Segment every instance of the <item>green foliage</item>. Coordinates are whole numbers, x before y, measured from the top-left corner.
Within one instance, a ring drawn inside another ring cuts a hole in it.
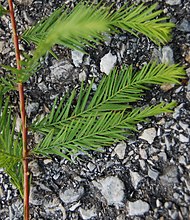
[[[175,64],[170,66],[163,64],[149,63],[137,72],[133,71],[132,66],[119,68],[115,68],[109,75],[104,77],[100,83],[96,92],[93,94],[92,88],[93,82],[88,86],[82,84],[78,95],[74,89],[70,96],[66,96],[61,100],[56,99],[50,113],[41,120],[37,120],[28,128],[32,131],[42,135],[42,140],[29,152],[28,156],[33,156],[40,155],[45,156],[58,155],[70,160],[72,155],[76,155],[80,152],[88,153],[89,150],[95,150],[99,151],[102,147],[107,146],[122,140],[126,139],[131,132],[136,130],[136,123],[145,121],[148,117],[170,111],[175,106],[174,102],[168,104],[162,103],[155,106],[145,106],[141,108],[133,108],[131,104],[141,99],[145,90],[151,89],[150,85],[166,83],[178,83],[178,80],[184,77],[184,69]],[[144,4],[128,7],[127,4],[117,10],[113,9],[113,5],[107,7],[101,3],[96,5],[89,2],[80,2],[74,9],[70,10],[62,7],[54,11],[50,17],[41,21],[24,33],[22,37],[28,44],[32,43],[36,45],[36,50],[34,50],[32,58],[25,54],[25,61],[22,61],[22,71],[9,66],[3,66],[10,74],[0,78],[0,165],[9,176],[20,192],[23,196],[22,138],[20,133],[15,132],[15,126],[16,120],[11,117],[11,111],[8,107],[9,102],[8,98],[3,101],[4,94],[16,88],[16,83],[25,82],[40,68],[40,64],[39,60],[49,52],[56,56],[51,50],[54,45],[58,44],[72,49],[79,50],[85,53],[86,47],[94,47],[106,40],[106,36],[116,33],[120,33],[126,31],[136,36],[140,33],[145,35],[157,45],[164,44],[170,40],[170,32],[174,24],[167,21],[167,17],[157,18],[161,15],[162,11],[157,9],[157,4],[147,8]],[[4,15],[5,11],[0,5],[0,15]],[[76,106],[73,104],[77,100]]]
[[[168,19],[166,17],[156,18],[163,12],[160,10],[155,11],[157,7],[157,3],[149,8],[143,5],[127,7],[127,3],[117,11],[112,9],[112,7],[106,7],[100,3],[97,5],[81,2],[71,11],[65,8],[63,13],[63,7],[55,10],[49,18],[43,20],[25,32],[22,37],[27,42],[37,44],[37,49],[33,52],[33,57],[23,64],[25,67],[25,71],[29,78],[28,72],[32,73],[39,65],[38,61],[42,57],[49,51],[51,52],[51,48],[56,44],[62,45],[73,49],[85,52],[85,47],[95,47],[95,45],[106,40],[106,36],[105,33],[110,34],[123,30],[131,33],[137,36],[138,32],[143,34],[150,38],[154,43],[159,45],[168,42],[170,38],[170,31],[174,24],[169,22],[164,22]]]
[[[0,16],[2,16],[8,13],[9,12],[5,9],[4,8],[1,4],[0,6]]]
[[[91,114],[97,114],[99,116],[107,112],[114,111],[121,111],[126,110],[131,108],[130,104],[139,100],[141,100],[144,90],[151,89],[148,85],[152,84],[173,83],[178,83],[178,79],[183,78],[185,73],[182,67],[180,67],[177,65],[173,65],[169,66],[165,64],[150,63],[144,66],[141,70],[136,72],[132,70],[132,66],[126,68],[124,65],[121,70],[115,68],[109,75],[104,77],[100,83],[96,91],[91,100],[90,99],[91,90],[93,81],[89,87],[82,84],[78,98],[75,90],[73,90],[70,97],[66,103],[64,98],[62,99],[57,109],[56,110],[57,100],[54,104],[51,113],[45,117],[40,121],[36,121],[31,128],[34,130],[37,130],[43,133],[46,133],[53,128],[58,128],[65,126],[72,121],[82,117],[87,117]],[[72,102],[77,99],[77,105],[73,108]]]
[[[162,103],[156,106],[145,107],[145,109],[141,108],[131,109],[130,104],[142,98],[143,90],[149,89],[148,85],[152,84],[173,83],[178,83],[178,80],[184,76],[184,70],[176,65],[168,66],[164,64],[160,64],[152,63],[144,66],[141,71],[134,73],[131,66],[128,68],[124,67],[120,70],[114,69],[110,75],[103,78],[97,90],[90,101],[90,97],[92,84],[88,87],[81,86],[76,107],[73,107],[73,102],[76,98],[75,91],[72,92],[70,97],[66,103],[62,100],[56,109],[57,100],[54,104],[51,113],[45,117],[40,121],[36,121],[31,128],[32,129],[45,135],[41,143],[37,145],[33,152],[34,153],[45,155],[56,154],[65,157],[81,152],[85,152],[89,150],[97,150],[104,146],[108,146],[114,143],[127,138],[127,134],[132,130],[135,130],[135,126],[137,122],[142,122],[148,117],[163,113],[164,112],[170,112],[172,107],[174,107],[174,103],[166,104]]]
[[[10,176],[11,180],[15,186],[19,189],[19,190],[22,196],[23,194],[23,181],[22,160],[22,143],[21,134],[16,134],[15,131],[15,126],[16,120],[15,118],[12,122],[11,117],[11,112],[8,107],[9,101],[8,97],[3,104],[3,97],[0,93],[0,167],[3,168],[6,173]]]

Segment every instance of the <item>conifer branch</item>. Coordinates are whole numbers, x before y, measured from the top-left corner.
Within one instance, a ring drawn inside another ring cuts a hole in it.
[[[27,139],[27,134],[25,106],[24,95],[24,91],[22,82],[19,82],[18,85],[19,96],[20,102],[20,106],[22,125],[22,138],[23,146],[22,150],[23,150],[23,160],[24,178],[24,220],[29,220],[29,183],[28,158]],[[18,39],[14,14],[14,12],[12,0],[8,0],[10,15],[12,26],[13,35],[14,43],[16,58],[17,69],[21,71],[20,55]]]
[[[11,120],[11,111],[8,107],[9,101],[8,97],[4,102],[2,93],[0,93],[0,167],[3,168],[6,173],[10,176],[11,180],[15,186],[19,189],[21,195],[23,196],[23,176],[22,155],[22,142],[21,135],[20,133],[16,134],[15,129],[16,119]]]
[[[43,20],[24,33],[23,38],[25,41],[35,43],[37,47],[33,54],[33,57],[29,59],[23,64],[26,70],[22,70],[33,75],[34,67],[39,68],[39,59],[45,55],[47,51],[51,51],[51,48],[56,44],[62,45],[72,49],[79,50],[85,53],[85,47],[95,47],[95,45],[106,40],[106,36],[105,33],[109,34],[122,31],[123,30],[138,36],[138,33],[142,33],[153,41],[156,45],[164,44],[170,40],[170,32],[174,25],[175,24],[166,21],[168,17],[156,18],[163,12],[160,10],[155,11],[157,7],[157,3],[149,8],[143,5],[127,7],[127,4],[117,11],[112,9],[112,7],[105,7],[101,3],[97,4],[80,2],[72,11],[65,10],[63,13],[63,8],[60,8],[54,11],[50,17],[45,20]]]
[[[57,103],[56,100],[54,104],[51,113],[44,117],[41,121],[37,120],[30,128],[35,131],[46,133],[53,129],[55,130],[67,125],[71,121],[76,121],[82,117],[88,117],[90,113],[97,114],[99,116],[106,112],[113,111],[131,110],[130,104],[139,100],[142,98],[144,91],[150,89],[150,84],[175,83],[179,83],[178,80],[184,77],[185,73],[182,67],[175,65],[167,66],[169,65],[163,64],[149,63],[143,67],[140,71],[134,72],[131,66],[127,68],[123,66],[121,70],[115,68],[109,75],[104,77],[100,83],[95,93],[91,99],[91,89],[93,81],[89,87],[84,88],[83,83],[81,86],[80,92],[77,98],[75,90],[71,93],[71,95],[66,103],[63,98],[56,109]],[[78,98],[77,104],[74,108],[72,102]]]

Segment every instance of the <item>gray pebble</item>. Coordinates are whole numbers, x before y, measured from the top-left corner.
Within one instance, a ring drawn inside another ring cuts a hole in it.
[[[167,46],[164,46],[162,49],[162,55],[161,62],[166,64],[170,64],[168,65],[174,64],[173,53],[173,49],[172,51],[171,47]]]
[[[17,0],[17,1],[19,4],[28,5],[28,6],[32,4],[33,2],[33,0]]]
[[[71,52],[73,63],[76,67],[79,67],[81,64],[82,63],[84,54],[82,52],[78,51],[71,51]]]
[[[154,128],[147,128],[149,129],[145,129],[142,134],[141,134],[139,138],[140,138],[147,141],[149,144],[152,144],[156,136],[156,129]]]
[[[130,170],[131,181],[133,185],[134,188],[137,189],[139,182],[143,179],[142,176],[140,176],[138,172],[134,172]]]
[[[4,43],[4,41],[0,41],[0,53],[4,52],[3,51]]]
[[[98,188],[107,201],[108,205],[112,205],[119,206],[123,205],[124,191],[124,185],[122,181],[117,177],[115,176],[111,176],[95,181],[92,182],[94,186]]]
[[[172,165],[167,167],[164,169],[164,172],[162,176],[160,176],[161,183],[164,185],[172,185],[176,183],[178,183],[178,171],[176,166]]]
[[[179,23],[178,30],[185,32],[190,32],[190,21],[189,21],[185,19],[184,18],[180,24]]]
[[[148,176],[155,181],[157,180],[159,173],[157,171],[150,168],[148,168]]]
[[[79,210],[81,217],[85,220],[87,220],[97,216],[96,210],[93,206],[91,209],[84,209],[80,207]]]
[[[81,185],[78,189],[76,188],[69,188],[65,190],[61,189],[59,193],[60,198],[63,202],[67,204],[72,203],[79,200],[83,194],[84,193],[84,189]]]
[[[35,102],[37,103],[32,102],[34,103],[28,103],[26,107],[26,112],[29,118],[31,114],[35,112],[37,112],[37,111],[39,107],[39,103]]]
[[[141,200],[138,200],[134,202],[128,202],[127,207],[128,205],[128,212],[130,216],[140,215],[140,216],[145,214],[145,213],[149,211],[150,207],[148,203]]]
[[[100,68],[102,72],[106,73],[106,75],[109,75],[110,72],[113,68],[116,63],[117,59],[117,58],[116,56],[111,54],[111,52],[110,52],[104,56],[101,60],[100,64]]]
[[[177,5],[181,4],[181,0],[166,0],[166,3],[173,6],[173,5]]]
[[[126,143],[122,141],[121,143],[120,141],[119,145],[118,143],[114,150],[117,155],[119,159],[124,159],[125,155],[126,145]]]

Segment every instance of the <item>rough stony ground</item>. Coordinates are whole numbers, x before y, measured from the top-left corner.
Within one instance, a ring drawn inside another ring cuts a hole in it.
[[[101,153],[91,153],[92,158],[82,155],[74,163],[58,158],[34,160],[30,162],[30,169],[32,176],[32,181],[30,198],[31,206],[31,219],[36,220],[59,220],[63,219],[74,220],[80,219],[103,220],[123,220],[127,219],[166,220],[175,219],[186,220],[190,219],[190,152],[190,56],[190,4],[188,0],[166,0],[158,1],[160,6],[176,25],[176,29],[173,32],[173,40],[161,49],[156,46],[143,36],[138,39],[128,34],[113,35],[105,44],[98,46],[97,50],[91,49],[87,55],[57,47],[53,48],[59,57],[58,61],[49,56],[45,61],[44,66],[25,86],[25,91],[27,99],[27,111],[30,121],[37,114],[42,114],[50,109],[55,96],[62,96],[66,92],[79,85],[82,80],[88,82],[95,76],[94,90],[103,74],[107,74],[113,65],[132,64],[138,68],[151,59],[158,59],[162,62],[181,63],[185,67],[188,78],[182,81],[181,85],[175,86],[166,85],[161,88],[155,86],[146,96],[140,104],[154,104],[161,100],[168,101],[175,100],[179,103],[172,114],[162,115],[151,118],[149,122],[137,125],[139,132],[130,137],[127,141],[108,147]],[[15,7],[19,33],[42,17],[46,16],[63,1],[54,0],[15,0]],[[10,184],[7,176],[0,169],[0,219],[5,220],[11,219],[18,220],[22,219],[22,202],[16,189]],[[13,64],[15,60],[14,55],[14,50],[10,33],[10,22],[6,16],[0,19],[0,63]],[[12,93],[12,101],[17,112],[18,107],[16,94]],[[71,8],[77,1],[67,0],[66,4]],[[20,50],[27,50],[28,46],[22,42]],[[122,1],[108,1],[115,2],[119,8]],[[1,0],[3,5],[7,6],[6,1]],[[138,3],[142,1],[131,1]]]

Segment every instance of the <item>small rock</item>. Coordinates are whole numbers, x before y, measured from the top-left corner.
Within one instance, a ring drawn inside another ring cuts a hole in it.
[[[167,92],[168,91],[174,87],[174,84],[166,83],[163,84],[159,87],[165,92]]]
[[[110,52],[104,56],[101,60],[100,65],[100,70],[105,73],[107,74],[105,75],[109,75],[110,72],[113,68],[116,63],[117,59],[117,58],[116,56],[111,54],[111,52]]]
[[[69,62],[65,61],[58,61],[60,62],[56,62],[54,65],[50,67],[50,72],[51,70],[50,75],[51,81],[54,83],[60,83],[60,81],[67,80],[68,80],[72,77],[73,73],[73,64],[72,66]]]
[[[144,160],[139,160],[140,166],[142,169],[143,170],[145,170],[146,169],[146,165]]]
[[[189,125],[185,123],[184,123],[181,121],[179,121],[179,124],[181,128],[185,131],[188,129]]]
[[[39,103],[35,102],[37,103],[28,103],[26,107],[26,112],[29,118],[31,115],[31,114],[37,112],[39,107]]]
[[[170,64],[174,64],[173,54],[173,50],[168,46],[164,46],[162,49],[162,55],[161,62],[167,64],[172,65]]]
[[[125,220],[126,219],[124,214],[119,214],[121,215],[117,216],[116,220]]]
[[[128,202],[128,212],[130,216],[140,215],[144,215],[145,213],[149,211],[150,207],[148,203],[141,200],[138,200],[134,202]]]
[[[11,206],[9,210],[9,218],[7,219],[16,219],[14,220],[18,219],[22,219],[23,213],[23,204],[21,200],[19,199],[20,200],[16,200]]]
[[[69,188],[64,191],[65,190],[61,190],[59,193],[60,198],[63,202],[67,204],[70,203],[77,201],[80,199],[84,192],[84,188],[81,186],[78,188]]]
[[[124,191],[124,186],[123,182],[117,177],[115,176],[111,176],[97,181],[92,181],[93,185],[98,188],[101,192],[103,196],[104,196],[108,203],[108,205],[114,205],[118,206],[119,205],[123,205]]]
[[[50,194],[52,195],[45,195],[43,200],[43,204],[45,209],[50,209],[56,207],[58,207],[60,202],[58,198],[53,194],[54,195]]]
[[[190,47],[189,50],[187,52],[185,56],[185,60],[189,63],[190,63]]]
[[[18,3],[24,5],[30,6],[33,2],[33,0],[17,0]]]
[[[173,5],[177,5],[181,4],[181,0],[166,0],[166,3],[173,6]]]
[[[119,159],[124,159],[125,155],[126,145],[127,144],[123,141],[118,144],[117,145],[114,150],[117,155]]]
[[[76,67],[79,67],[83,60],[83,56],[84,54],[82,52],[78,51],[71,51],[72,58],[73,62]]]
[[[137,173],[139,172],[134,172],[130,170],[131,181],[133,185],[133,186],[136,190],[139,183],[143,178]]]
[[[52,159],[44,159],[44,161],[43,161],[45,165],[46,165],[52,162]]]
[[[145,149],[141,148],[140,147],[139,153],[141,157],[141,158],[146,160],[147,158],[147,153]]]
[[[34,161],[29,162],[29,167],[31,171],[33,176],[39,176],[41,174],[39,166],[37,162],[38,161],[32,160]]]
[[[3,41],[0,41],[0,53],[4,52],[3,51],[4,43]]]
[[[145,129],[139,138],[140,138],[147,141],[149,144],[152,144],[156,136],[156,129],[154,128],[147,128],[149,129]]]
[[[179,159],[179,163],[185,165],[186,165],[186,160],[184,156],[180,156]]]
[[[93,206],[91,209],[87,209],[79,208],[79,210],[81,217],[85,220],[87,220],[93,217],[96,217],[97,215],[96,210]]]
[[[155,181],[157,180],[159,173],[157,171],[150,168],[148,168],[148,176]]]
[[[158,155],[159,157],[163,159],[163,161],[166,161],[167,160],[167,156],[165,152],[160,152]]]
[[[22,123],[21,119],[17,114],[16,120],[15,131],[20,132],[21,131],[21,127]]]
[[[97,86],[94,82],[92,85],[92,90],[95,91],[97,90]]]
[[[185,19],[184,18],[178,27],[178,30],[185,32],[190,32],[190,21],[189,21]]]
[[[189,142],[189,138],[185,136],[182,134],[179,135],[179,140],[183,143],[188,143]]]
[[[171,185],[177,183],[178,183],[178,171],[176,166],[172,165],[167,167],[164,169],[164,172],[162,176],[160,176],[161,183],[164,185]]]
[[[81,205],[80,201],[70,207],[69,210],[71,211],[75,211],[75,209],[76,209]]]
[[[173,114],[173,118],[176,119],[179,117],[181,109],[183,108],[184,104],[185,103],[181,103],[180,105],[176,107]]]
[[[87,166],[90,171],[92,172],[96,167],[93,163],[89,162]]]
[[[31,186],[30,189],[30,203],[37,206],[40,205],[42,205],[43,201],[43,197],[41,193],[39,193],[39,191],[35,186]]]
[[[85,71],[81,71],[83,72],[79,73],[79,81],[81,82],[86,80],[86,75]]]
[[[38,86],[43,93],[44,91],[44,93],[48,91],[48,89],[45,83],[43,82],[42,82],[38,84]]]

